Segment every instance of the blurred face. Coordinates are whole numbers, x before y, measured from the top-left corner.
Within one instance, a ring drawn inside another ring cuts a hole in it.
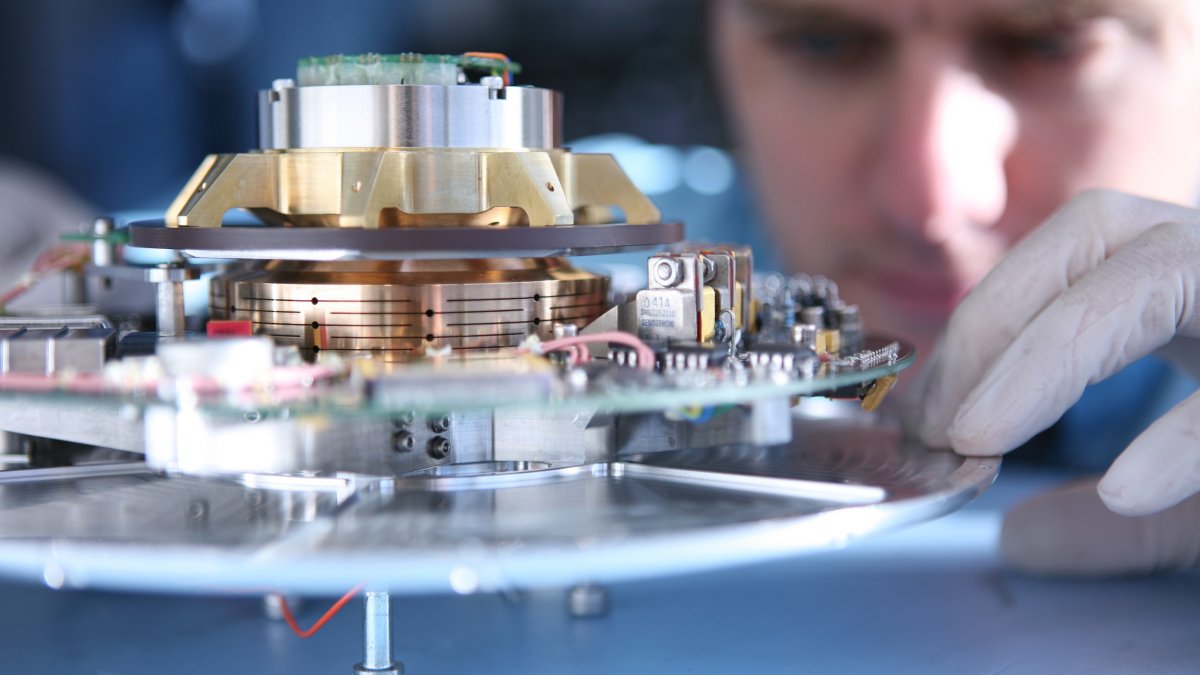
[[[926,353],[959,299],[990,270],[1007,249],[1077,191],[1104,186],[1190,205],[1200,186],[1200,7],[1197,0],[715,0],[713,15],[717,65],[766,216],[791,270],[827,275],[839,283],[843,298],[860,305],[871,330],[907,337]]]

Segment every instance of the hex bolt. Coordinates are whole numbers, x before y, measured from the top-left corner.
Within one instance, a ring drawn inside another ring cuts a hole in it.
[[[413,450],[415,446],[415,438],[410,432],[401,430],[393,434],[392,443],[393,450],[397,452],[408,452]]]
[[[450,454],[452,447],[450,441],[444,437],[440,436],[436,436],[429,441],[426,448],[427,453],[433,460],[441,460],[446,458]]]
[[[449,415],[441,415],[439,416],[431,417],[429,422],[430,428],[434,433],[444,433],[451,427],[451,419]]]

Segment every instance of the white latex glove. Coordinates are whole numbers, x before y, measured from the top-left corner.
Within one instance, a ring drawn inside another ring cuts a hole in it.
[[[1156,350],[1196,374],[1200,369],[1200,313],[1195,302],[1200,289],[1200,211],[1107,191],[1093,191],[1077,197],[1016,247],[958,307],[929,366],[910,394],[917,407],[916,433],[929,445],[951,447],[965,455],[998,455],[1012,450],[1055,422],[1081,395],[1086,385],[1105,379],[1128,364]],[[1156,513],[1200,491],[1200,395],[1194,394],[1150,426],[1118,458],[1098,485],[1099,500],[1115,513],[1129,516]],[[1121,520],[1079,507],[1089,520],[1074,527],[1101,530]],[[1013,550],[1018,524],[1032,521],[1018,509],[1005,532],[1005,550]],[[1041,571],[1071,571],[1064,558],[1051,555]],[[1200,525],[1189,519],[1191,538],[1200,542]],[[1143,561],[1142,568],[1156,567],[1160,563]],[[1020,564],[1029,569],[1039,569],[1037,564]],[[1115,568],[1091,571],[1135,571]],[[1169,520],[1178,510],[1160,516]]]
[[[1118,515],[1105,507],[1097,490],[1097,478],[1074,482],[1022,502],[1006,515],[999,546],[1008,567],[1038,574],[1081,576],[1111,576],[1190,568],[1200,565],[1200,495],[1191,497],[1176,505],[1153,515],[1136,517]]]

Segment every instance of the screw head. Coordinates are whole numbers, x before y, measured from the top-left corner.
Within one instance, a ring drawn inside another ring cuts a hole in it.
[[[665,258],[660,260],[655,264],[654,273],[655,279],[660,285],[668,287],[674,286],[680,282],[680,267],[678,261],[670,258]]]
[[[430,429],[436,433],[442,433],[448,430],[451,425],[451,419],[449,415],[441,415],[430,418]]]
[[[451,449],[451,445],[448,439],[438,436],[431,439],[428,443],[426,449],[428,455],[435,460],[441,460],[449,456]]]
[[[392,441],[393,449],[397,452],[410,452],[415,446],[415,440],[412,434],[407,431],[397,431],[393,436]]]

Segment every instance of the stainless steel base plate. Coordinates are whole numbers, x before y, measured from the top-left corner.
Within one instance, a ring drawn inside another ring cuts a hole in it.
[[[135,464],[0,472],[0,573],[63,587],[94,587],[196,593],[339,593],[361,582],[388,587],[393,593],[458,592],[619,580],[714,568],[838,546],[862,536],[939,516],[963,505],[992,483],[1000,462],[992,458],[966,458],[902,442],[898,429],[873,417],[798,418],[795,441],[787,446],[665,452],[555,470],[514,462],[439,467],[422,475],[361,482],[348,477],[277,477],[259,482],[247,475],[241,483],[158,476]]]

